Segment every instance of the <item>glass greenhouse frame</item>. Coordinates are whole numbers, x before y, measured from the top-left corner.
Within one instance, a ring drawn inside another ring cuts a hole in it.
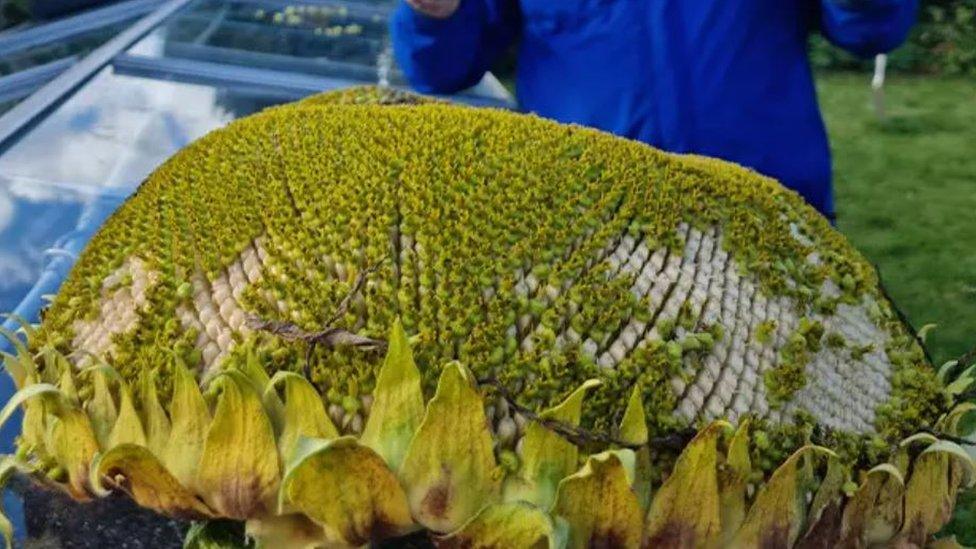
[[[13,312],[35,323],[48,295],[55,293],[80,251],[101,224],[156,166],[193,140],[226,123],[265,108],[326,90],[364,84],[406,87],[393,59],[386,23],[395,4],[393,0],[128,0],[56,22],[0,33],[0,312]],[[490,73],[476,86],[451,99],[472,104],[510,107],[513,99]],[[10,451],[20,421],[12,420],[0,433],[4,453]],[[6,401],[14,391],[10,378],[0,374],[0,400]],[[8,513],[22,522],[15,497],[4,497]],[[16,327],[8,318],[6,328]]]

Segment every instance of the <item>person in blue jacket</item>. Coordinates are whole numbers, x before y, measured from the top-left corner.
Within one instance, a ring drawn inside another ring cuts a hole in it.
[[[834,215],[830,154],[807,54],[807,35],[817,29],[838,46],[863,57],[893,49],[904,40],[916,16],[917,0],[402,0],[391,22],[395,56],[410,83],[422,93],[452,93],[476,84],[490,67],[512,44],[518,43],[517,96],[521,108],[552,119],[591,126],[646,142],[669,151],[696,153],[731,160],[776,178],[798,192],[829,218]]]

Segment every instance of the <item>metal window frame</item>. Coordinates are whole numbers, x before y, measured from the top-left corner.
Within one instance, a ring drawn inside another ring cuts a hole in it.
[[[211,82],[242,85],[261,84],[262,88],[269,90],[279,89],[283,93],[299,91],[306,95],[338,87],[361,83],[356,81],[221,64],[168,59],[154,59],[125,54],[126,50],[178,11],[197,0],[165,0],[156,9],[110,40],[0,116],[0,154],[24,131],[106,66],[112,65],[121,70],[140,71],[144,76],[196,78],[199,83],[210,77]],[[456,100],[473,105],[510,108],[515,104],[495,77],[488,72],[480,84],[471,89],[451,96]],[[366,6],[342,0],[302,0],[302,3],[340,7],[388,17],[391,5]],[[129,10],[160,0],[129,0],[141,4],[130,4]],[[251,3],[277,3],[285,0],[238,0]]]
[[[113,59],[136,41],[144,36],[168,17],[194,0],[167,0],[163,4],[121,33],[98,48],[0,117],[0,154],[9,145],[11,140],[88,80],[101,69],[111,63]]]
[[[170,79],[184,82],[233,87],[248,87],[261,90],[272,95],[277,93],[286,98],[297,99],[316,93],[363,84],[361,80],[357,80],[259,68],[239,66],[187,59],[149,57],[122,53],[114,58],[110,65],[120,74]],[[494,90],[493,84],[498,81],[486,78],[477,91],[464,92],[450,96],[453,100],[474,106],[497,107],[512,107],[509,101],[478,92]],[[409,90],[401,86],[391,86],[396,89]]]
[[[29,95],[65,71],[77,62],[78,56],[69,56],[0,77],[0,103],[20,99]]]
[[[158,8],[165,0],[128,0],[116,4],[87,11],[81,14],[64,18],[53,22],[22,29],[15,29],[0,33],[0,54],[7,55],[27,49],[68,39],[95,30],[136,18]]]

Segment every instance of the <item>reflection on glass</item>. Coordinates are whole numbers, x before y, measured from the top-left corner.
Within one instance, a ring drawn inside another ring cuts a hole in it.
[[[112,68],[107,67],[0,156],[0,182],[37,183],[85,188],[108,187],[131,189],[164,160],[193,140],[229,121],[291,98],[269,95],[262,91],[193,84],[115,74]]]
[[[256,0],[202,0],[175,16],[167,23],[133,46],[128,53],[135,55],[189,59],[353,79],[366,82],[375,82],[381,79],[394,83],[403,82],[397,70],[392,70],[387,22],[393,1],[291,3]]]
[[[68,39],[55,41],[38,46],[10,53],[0,52],[0,76],[6,75],[56,60],[73,56],[82,57],[103,44],[133,23],[131,19],[74,36]]]
[[[0,312],[12,311],[33,285],[45,265],[45,251],[52,247],[60,237],[74,229],[86,197],[78,193],[60,189],[46,188],[42,186],[0,182]]]

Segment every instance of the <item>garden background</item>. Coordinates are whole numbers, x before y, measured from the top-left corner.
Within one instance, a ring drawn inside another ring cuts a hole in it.
[[[906,44],[889,55],[883,118],[873,108],[869,84],[874,63],[852,57],[815,36],[811,39],[811,59],[818,73],[819,95],[831,140],[838,209],[838,226],[879,268],[888,291],[917,328],[937,324],[927,336],[929,349],[937,363],[955,358],[976,345],[976,0],[929,0],[922,3],[918,23]]]

